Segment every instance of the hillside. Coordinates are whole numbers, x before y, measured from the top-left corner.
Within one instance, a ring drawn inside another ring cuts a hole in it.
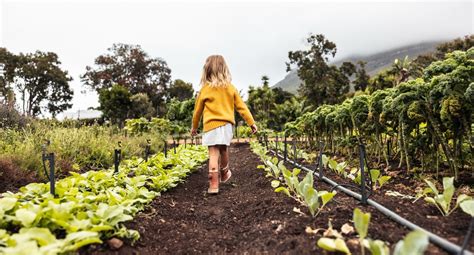
[[[372,76],[381,70],[389,67],[393,62],[397,58],[401,59],[407,56],[411,59],[431,51],[435,50],[437,45],[442,42],[437,41],[429,42],[409,45],[376,53],[363,56],[357,55],[352,56],[336,61],[330,64],[340,65],[343,62],[349,61],[355,63],[359,61],[366,61],[366,69],[370,76]],[[301,81],[297,74],[297,70],[295,69],[290,71],[285,78],[274,85],[273,87],[280,87],[292,93],[296,93]]]

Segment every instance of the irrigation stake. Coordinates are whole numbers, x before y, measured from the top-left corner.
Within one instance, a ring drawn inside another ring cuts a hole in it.
[[[46,176],[50,182],[50,192],[54,197],[55,195],[55,156],[52,152],[48,154],[47,152],[47,148],[50,144],[50,140],[46,140],[44,145],[43,143],[42,148],[42,160],[45,177]],[[49,163],[49,174],[46,168],[46,161],[50,162]]]
[[[293,137],[292,141],[292,145],[294,154],[294,166],[297,162],[297,150],[296,145],[296,141]]]
[[[276,138],[275,143],[276,152],[278,153],[279,149],[278,151],[278,145],[279,139],[278,134],[276,134]]]
[[[319,177],[322,181],[323,175],[323,165],[322,158],[324,147],[324,143],[321,139],[320,144],[319,160],[318,164],[319,166]]]
[[[267,151],[269,149],[268,144],[268,138],[266,133],[264,136],[265,144]]]
[[[363,205],[367,204],[367,198],[365,182],[365,173],[364,169],[365,157],[364,153],[365,154],[364,146],[360,141],[359,145],[360,165],[361,183],[361,197],[362,195],[361,202]]]
[[[284,152],[283,150],[284,156],[284,162],[288,161],[287,160],[287,135],[285,130],[284,135]]]
[[[121,141],[119,141],[118,144],[118,148],[114,149],[114,174],[117,174],[119,171],[119,166],[121,159]]]
[[[174,138],[173,139],[173,146],[174,154],[178,153],[176,151],[176,142]]]
[[[55,195],[55,168],[54,170],[55,164],[55,157],[54,153],[50,153],[49,156],[50,176],[50,192],[54,197]]]
[[[390,159],[390,152],[391,140],[389,140],[391,139],[387,140],[387,158]]]
[[[168,143],[167,145],[167,140],[165,137],[164,144],[164,150],[163,148],[164,157],[167,158],[167,149],[168,145],[167,147]]]
[[[147,163],[148,159],[148,158],[150,154],[151,144],[151,140],[149,139],[147,139],[147,143],[145,149],[145,160]]]

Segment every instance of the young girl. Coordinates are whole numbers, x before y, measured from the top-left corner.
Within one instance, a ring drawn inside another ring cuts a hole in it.
[[[191,134],[195,137],[202,114],[203,116],[203,131],[202,144],[208,146],[209,154],[209,184],[208,193],[216,195],[219,191],[219,181],[224,183],[229,180],[232,174],[229,168],[229,147],[233,134],[232,130],[235,123],[234,116],[234,107],[251,128],[253,133],[257,132],[257,128],[250,112],[236,89],[231,83],[231,75],[223,57],[219,55],[213,55],[208,57],[204,66],[201,79],[201,84],[202,88],[197,97],[193,117]]]

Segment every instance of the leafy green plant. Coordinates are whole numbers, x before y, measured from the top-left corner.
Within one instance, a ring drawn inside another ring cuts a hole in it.
[[[366,173],[366,177],[370,177],[372,184],[372,188],[375,190],[379,189],[391,179],[391,177],[387,175],[381,175],[381,174],[380,170],[376,169],[371,169],[370,171],[370,176],[369,175],[368,173]],[[350,178],[357,184],[360,185],[361,183],[361,173],[357,168],[353,168],[348,176]]]
[[[457,198],[453,207],[451,208],[453,201],[453,197],[455,193],[454,181],[454,177],[443,177],[443,192],[441,193],[436,187],[436,183],[430,181],[425,179],[424,181],[428,186],[422,192],[418,194],[418,198],[424,197],[425,201],[436,206],[443,216],[448,216],[464,201],[473,199],[469,196],[464,194],[460,194]]]
[[[132,219],[134,215],[143,209],[160,192],[165,191],[177,185],[194,169],[207,159],[207,149],[202,146],[179,146],[175,153],[171,150],[166,158],[161,152],[145,162],[140,159],[125,160],[121,166],[119,173],[115,174],[113,169],[86,172],[82,174],[73,173],[69,176],[56,182],[56,198],[49,193],[49,183],[32,183],[21,188],[18,193],[4,193],[0,199],[0,253],[13,254],[26,251],[30,254],[54,254],[71,252],[85,245],[102,242],[101,239],[106,239],[114,236],[131,239],[133,242],[139,238],[139,232],[128,229],[121,224]]]
[[[347,173],[345,170],[348,165],[345,161],[339,163],[335,160],[328,158],[324,155],[323,160],[323,165],[324,163],[324,157],[326,157],[327,163],[327,164],[331,170],[332,169],[335,173],[344,177],[347,177]]]
[[[399,241],[396,245],[394,251],[394,255],[423,255],[429,244],[428,236],[424,232],[418,231],[412,231],[402,240]]]
[[[321,248],[327,251],[335,252],[339,252],[350,255],[351,253],[344,240],[340,238],[335,238],[335,239],[323,237],[324,238],[320,238],[317,242],[317,245]]]
[[[361,254],[365,254],[365,249],[369,250],[372,255],[390,255],[390,250],[388,246],[384,241],[367,238],[371,215],[372,214],[363,212],[358,208],[354,208],[353,219],[355,229],[359,235],[359,242],[361,250]],[[412,231],[402,240],[397,243],[393,255],[422,255],[426,249],[429,243],[427,234],[420,231]],[[343,236],[336,231],[332,230],[331,224],[329,224],[329,229],[325,232],[324,236],[318,240],[317,245],[321,248],[328,251],[338,251],[347,254],[351,254],[344,240]],[[334,238],[328,238],[329,235]]]
[[[305,177],[300,181],[299,177],[301,170],[297,168],[290,170],[286,168],[283,162],[274,157],[270,157],[266,155],[267,151],[262,145],[257,142],[252,142],[251,145],[252,151],[259,156],[266,166],[259,166],[257,167],[266,171],[266,176],[274,179],[271,183],[272,187],[275,188],[275,192],[281,192],[301,203],[302,205],[307,206],[312,216],[316,217],[330,200],[334,197],[337,192],[317,191],[314,187],[313,173],[311,172],[306,173]]]
[[[356,230],[359,235],[359,241],[361,245],[361,253],[365,255],[365,250],[363,245],[364,241],[364,240],[367,236],[368,232],[368,227],[370,222],[371,214],[369,213],[364,213],[358,208],[357,207],[354,211],[353,216],[354,225]]]
[[[474,217],[474,199],[467,199],[460,203],[460,206],[463,211],[468,214],[472,217]]]

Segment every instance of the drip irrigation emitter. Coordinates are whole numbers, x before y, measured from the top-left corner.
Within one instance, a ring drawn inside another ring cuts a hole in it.
[[[121,150],[122,144],[120,140],[118,143],[118,147],[114,149],[114,174],[117,174],[119,171],[119,166],[120,162],[122,159],[122,148]]]
[[[50,183],[50,192],[54,197],[55,195],[55,155],[53,152],[47,153],[47,148],[50,144],[50,140],[46,140],[42,147],[42,160],[44,172]],[[46,161],[48,161],[49,165],[49,174],[46,168]]]

